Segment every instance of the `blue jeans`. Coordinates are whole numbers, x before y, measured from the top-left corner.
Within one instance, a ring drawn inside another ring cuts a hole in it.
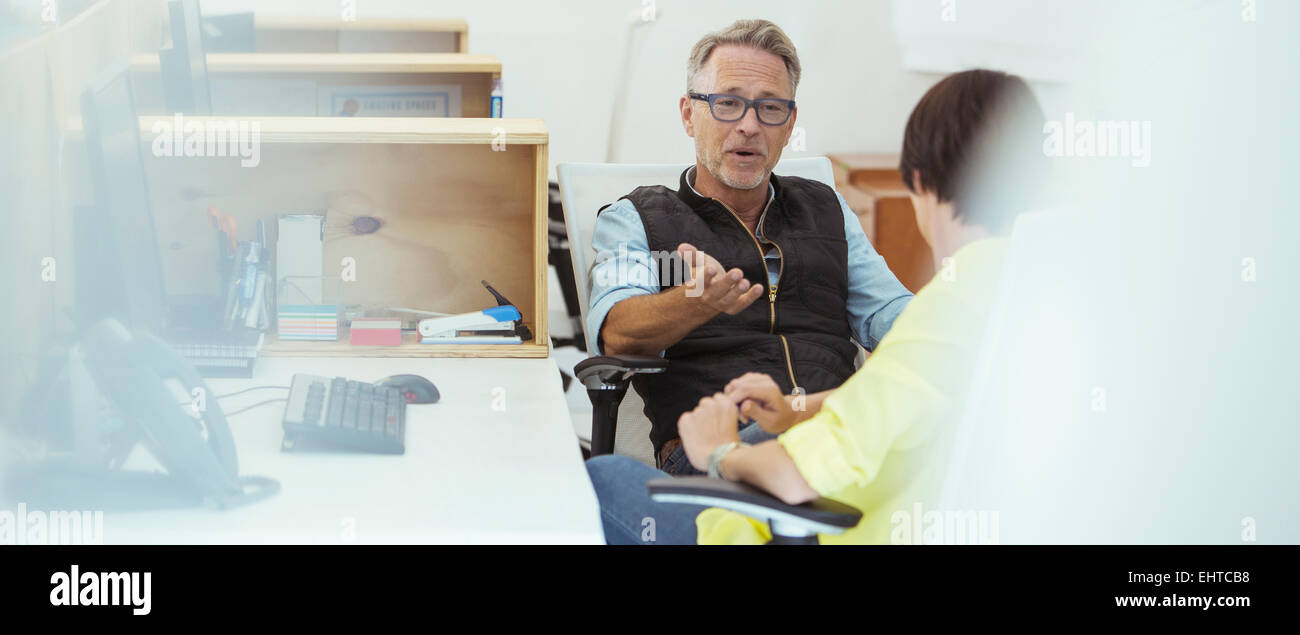
[[[606,542],[615,545],[665,544],[670,545],[696,544],[695,517],[707,507],[675,503],[658,503],[651,500],[646,485],[649,480],[671,476],[666,472],[653,468],[627,456],[606,455],[592,458],[585,463],[598,499]],[[740,431],[741,440],[752,444],[761,442],[775,437],[764,432],[755,424],[750,424]],[[699,475],[689,464],[681,448],[669,456],[669,464],[677,463]]]

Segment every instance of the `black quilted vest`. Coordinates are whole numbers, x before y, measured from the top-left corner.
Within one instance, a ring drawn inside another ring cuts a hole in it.
[[[856,348],[851,342],[847,313],[848,281],[847,248],[843,210],[833,190],[822,183],[800,178],[770,176],[775,193],[760,222],[763,236],[778,247],[783,262],[774,301],[769,291],[738,315],[720,314],[665,351],[671,366],[663,373],[637,376],[635,386],[646,402],[646,414],[652,424],[651,438],[657,454],[663,444],[677,437],[677,422],[681,414],[694,408],[702,397],[719,391],[732,379],[752,370],[770,375],[787,395],[797,386],[808,394],[837,387],[852,374]],[[726,268],[740,267],[748,281],[768,281],[762,250],[739,218],[719,201],[697,195],[687,183],[688,168],[682,175],[677,192],[662,186],[640,187],[627,195],[642,219],[652,253],[671,253],[685,241],[715,257]],[[671,289],[671,277],[660,275],[661,290]]]

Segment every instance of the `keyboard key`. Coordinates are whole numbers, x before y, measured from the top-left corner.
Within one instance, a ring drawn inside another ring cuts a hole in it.
[[[345,400],[343,408],[343,420],[342,424],[344,429],[355,430],[358,411],[360,400],[360,389],[355,382],[349,381],[347,390],[345,394]]]
[[[313,439],[332,445],[368,452],[404,454],[404,423],[406,403],[404,395],[397,389],[339,378],[321,378],[298,374],[294,379],[290,399],[300,410],[296,413],[286,411],[284,427],[286,439],[292,438],[294,442],[281,446],[285,451],[306,449],[304,442]]]
[[[324,423],[326,427],[333,428],[338,428],[342,426],[342,422],[347,385],[346,379],[340,378],[336,378],[331,383],[328,406],[326,408],[326,418]]]
[[[397,390],[390,390],[387,396],[387,402],[386,415],[383,423],[383,427],[377,431],[389,437],[396,437],[399,414],[405,407],[405,399],[401,392]]]
[[[370,423],[372,427],[368,429],[373,432],[378,432],[382,433],[385,423],[387,408],[387,399],[382,395],[376,395],[373,402],[370,418]]]

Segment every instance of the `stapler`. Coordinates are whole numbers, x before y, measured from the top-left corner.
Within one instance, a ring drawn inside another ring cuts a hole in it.
[[[533,339],[532,331],[522,322],[522,317],[516,306],[494,289],[485,281],[480,281],[497,302],[498,306],[467,313],[451,315],[401,307],[389,307],[389,311],[394,311],[432,316],[419,321],[417,327],[422,343],[427,344],[519,344]]]
[[[516,340],[520,339],[515,335],[515,321],[521,319],[521,314],[514,306],[507,305],[493,307],[478,311],[442,317],[425,318],[418,323],[418,330],[422,340],[439,339],[451,339],[468,336],[488,336],[497,338],[512,337]],[[473,332],[468,334],[462,334],[466,331]]]

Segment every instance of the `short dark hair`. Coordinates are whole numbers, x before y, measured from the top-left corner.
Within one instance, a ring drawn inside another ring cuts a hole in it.
[[[1028,206],[1045,171],[1045,159],[1041,149],[1042,111],[1025,81],[1018,76],[992,70],[976,69],[949,75],[928,90],[912,112],[906,125],[899,167],[902,179],[910,191],[917,193],[922,189],[935,193],[940,202],[953,202],[954,214],[965,222],[982,226],[998,234],[1008,230],[1016,215]],[[1011,165],[1016,171],[1016,179],[1006,179],[1006,173],[997,171]],[[914,183],[914,173],[919,175],[921,183]]]

